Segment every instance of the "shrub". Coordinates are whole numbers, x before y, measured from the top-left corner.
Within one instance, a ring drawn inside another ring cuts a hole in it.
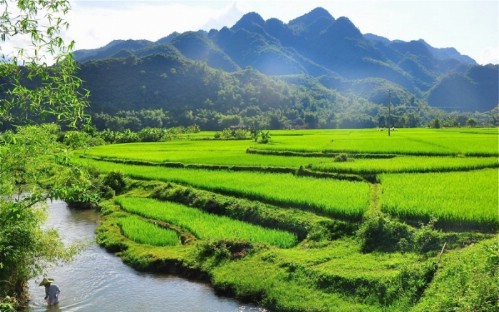
[[[4,297],[6,298],[1,298],[0,296],[0,311],[7,312],[14,312],[18,310],[17,308],[19,305],[19,304],[16,299],[16,298],[8,296]]]
[[[391,219],[389,216],[380,214],[366,216],[357,233],[357,237],[360,238],[362,251],[369,252],[374,250],[391,252],[394,251],[426,253],[432,252],[435,253],[441,249],[445,242],[447,246],[453,248],[464,245],[475,240],[477,238],[469,237],[457,237],[451,233],[446,234],[434,229],[434,225],[438,220],[433,218],[426,224],[420,224],[420,228],[414,228],[404,223]]]
[[[434,229],[434,225],[438,220],[435,218],[431,218],[427,224],[421,224],[421,227],[415,232],[414,239],[414,244],[416,250],[423,253],[433,250],[438,250],[443,244],[441,235]]]
[[[261,138],[260,143],[265,144],[269,143],[270,141],[271,136],[270,135],[269,131],[266,132],[260,131],[260,136]]]
[[[254,248],[253,244],[249,242],[241,241],[219,240],[221,241],[209,241],[205,243],[201,243],[197,246],[201,249],[199,249],[199,256],[202,258],[206,258],[213,257],[216,264],[224,260],[231,259],[237,259],[242,258],[251,253]]]
[[[123,173],[118,171],[110,171],[104,178],[102,184],[114,190],[115,194],[120,194],[124,191],[125,191],[127,185]]]
[[[345,153],[341,153],[337,155],[334,158],[334,162],[345,162],[349,161],[348,155]]]
[[[373,250],[388,251],[405,250],[410,249],[413,234],[409,226],[392,220],[388,217],[381,214],[376,214],[372,215],[368,215],[359,228],[357,235],[360,238],[362,251],[366,252],[375,251]]]
[[[66,131],[62,139],[64,144],[68,146],[73,149],[80,149],[95,146],[102,145],[106,143],[102,138],[97,137],[93,137],[89,134],[84,132],[78,131]]]

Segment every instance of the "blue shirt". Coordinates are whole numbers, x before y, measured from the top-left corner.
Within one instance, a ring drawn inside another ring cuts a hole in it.
[[[56,299],[58,296],[60,292],[59,287],[55,284],[50,284],[49,286],[45,288],[46,293],[46,297],[50,300]]]

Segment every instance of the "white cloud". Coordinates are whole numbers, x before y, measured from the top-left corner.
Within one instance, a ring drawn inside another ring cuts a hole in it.
[[[495,64],[499,64],[499,47],[487,47],[483,52],[480,59],[476,60],[481,64],[491,64],[489,63]]]
[[[250,11],[250,7],[243,1],[236,1],[227,6],[221,11],[219,15],[212,17],[207,23],[202,26],[202,29],[206,30],[215,29],[220,29],[225,26],[230,27],[234,25],[244,14]]]
[[[203,3],[177,2],[160,1],[134,2],[100,1],[91,3],[78,1],[74,3],[68,18],[70,25],[68,33],[69,38],[76,41],[76,49],[96,48],[104,45],[115,39],[144,39],[155,41],[174,32],[195,31],[200,29],[212,19],[222,15],[223,11],[211,7],[207,5],[203,6]]]

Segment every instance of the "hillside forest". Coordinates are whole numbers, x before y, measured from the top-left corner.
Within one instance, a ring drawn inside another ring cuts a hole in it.
[[[317,8],[285,24],[274,17],[265,21],[258,13],[247,13],[235,25],[217,30],[173,33],[154,42],[145,40],[116,40],[99,49],[75,51],[74,57],[79,67],[77,74],[82,80],[82,92],[89,91],[89,112],[97,130],[136,131],[150,127],[171,127],[196,125],[202,130],[221,130],[235,125],[263,129],[345,128],[397,127],[498,126],[497,114],[499,65],[478,65],[474,60],[452,48],[434,48],[422,39],[408,42],[388,39],[374,34],[364,34],[346,17],[335,18],[325,9]],[[3,77],[0,92],[8,92],[10,84],[7,77]],[[23,123],[22,118],[4,126]],[[35,86],[37,81],[27,81]]]

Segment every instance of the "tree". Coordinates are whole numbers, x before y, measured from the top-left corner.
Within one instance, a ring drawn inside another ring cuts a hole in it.
[[[472,118],[469,118],[467,121],[468,126],[474,128],[472,127],[476,127],[477,123],[476,119]]]
[[[0,0],[0,34],[1,45],[0,74],[1,80],[0,91],[7,96],[0,98],[0,125],[7,123],[11,125],[32,124],[37,121],[55,121],[67,123],[74,127],[85,118],[84,109],[88,104],[86,100],[87,94],[81,92],[81,81],[75,74],[77,68],[71,53],[75,42],[66,43],[60,33],[69,26],[63,17],[70,9],[70,3],[66,0],[28,0],[24,1]],[[17,40],[26,40],[30,43],[19,49],[7,49]]]
[[[318,126],[318,118],[316,114],[314,113],[305,113],[304,117],[304,121],[308,128],[313,129],[317,128]]]
[[[51,125],[20,127],[16,133],[8,131],[1,136],[2,146],[0,150],[0,213],[0,278],[2,282],[0,295],[22,296],[25,283],[28,279],[41,273],[47,263],[67,259],[73,253],[65,250],[55,231],[43,231],[40,226],[44,218],[45,205],[41,204],[48,198],[59,198],[63,197],[76,187],[81,187],[85,184],[76,182],[71,187],[67,187],[68,177],[80,176],[80,181],[87,181],[86,173],[75,167],[68,166],[68,155],[63,152],[66,147],[56,141],[59,127]],[[87,183],[88,188],[93,186]]]
[[[441,123],[439,118],[434,118],[434,119],[430,121],[429,125],[431,128],[435,128],[437,129],[441,128]]]
[[[0,126],[16,128],[0,135],[0,311],[16,310],[23,298],[26,282],[31,278],[41,273],[51,263],[67,259],[74,254],[74,248],[64,248],[55,230],[43,230],[41,226],[44,219],[44,204],[48,198],[86,197],[86,200],[97,200],[98,196],[90,191],[95,185],[91,182],[87,172],[71,164],[66,147],[56,141],[60,128],[54,124],[34,125],[49,121],[57,122],[66,127],[76,127],[85,121],[86,93],[80,90],[81,80],[75,76],[76,66],[71,54],[73,42],[66,44],[60,34],[69,25],[63,18],[70,8],[69,0],[26,0],[22,1],[0,0],[0,51],[2,55],[0,62]],[[19,49],[7,50],[14,40],[28,40],[28,44]]]

